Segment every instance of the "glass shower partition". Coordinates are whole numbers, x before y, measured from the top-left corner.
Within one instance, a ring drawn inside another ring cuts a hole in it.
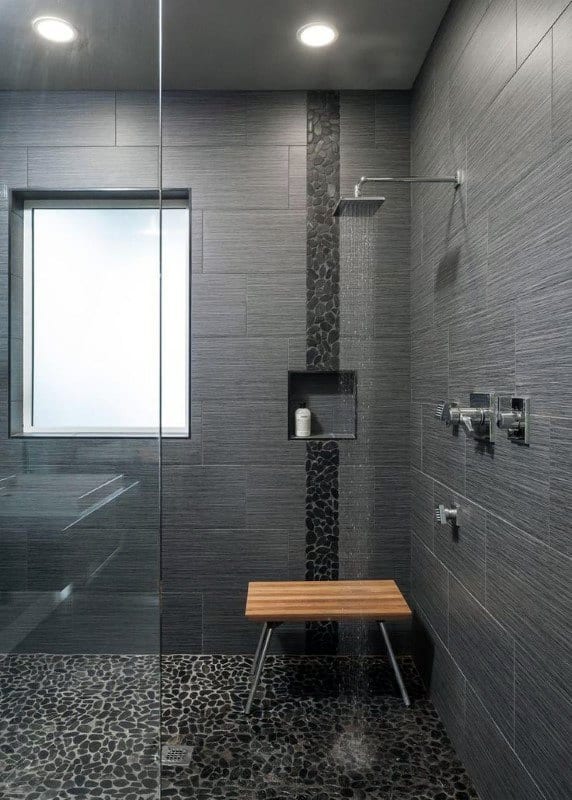
[[[33,0],[3,4],[2,21],[10,42],[0,56],[0,342],[2,377],[0,388],[0,712],[2,717],[0,795],[13,798],[159,798],[158,749],[160,676],[159,573],[161,424],[172,437],[188,435],[186,382],[179,369],[186,359],[185,338],[172,351],[161,382],[161,238],[171,258],[164,291],[185,297],[188,195],[172,193],[164,210],[165,236],[161,236],[159,75],[160,32],[158,0],[75,0],[57,5],[65,22],[38,20],[39,4]],[[177,342],[188,317],[188,304],[180,301],[163,337]]]

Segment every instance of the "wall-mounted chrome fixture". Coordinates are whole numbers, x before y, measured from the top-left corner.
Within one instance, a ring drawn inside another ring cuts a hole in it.
[[[496,412],[494,395],[487,393],[470,393],[470,407],[462,407],[455,401],[441,402],[436,409],[436,418],[455,428],[462,426],[467,434],[478,440],[493,443],[495,439],[495,432]]]
[[[460,526],[460,509],[457,503],[453,502],[450,508],[446,508],[444,504],[440,504],[435,511],[437,524],[444,525],[451,523],[456,528]]]
[[[454,176],[434,177],[372,177],[362,176],[354,188],[354,196],[340,198],[334,210],[334,216],[340,216],[346,213],[356,212],[360,213],[364,212],[375,213],[385,201],[385,197],[379,196],[362,196],[363,185],[373,183],[377,184],[400,183],[410,184],[425,183],[451,183],[456,190],[463,182],[463,175],[461,170],[457,170]]]
[[[508,439],[518,444],[530,445],[530,398],[526,397],[499,396],[497,400],[497,412],[496,417],[497,425],[501,430],[506,430]]]

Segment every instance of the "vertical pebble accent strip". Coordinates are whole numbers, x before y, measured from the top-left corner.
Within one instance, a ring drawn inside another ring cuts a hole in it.
[[[307,242],[306,365],[309,370],[339,370],[340,309],[339,302],[339,228],[333,213],[340,190],[340,114],[339,93],[331,91],[308,91],[307,96]],[[336,580],[339,575],[339,524],[338,501],[339,475],[339,447],[334,441],[313,441],[306,444],[306,580]],[[337,625],[333,623],[309,623],[307,627],[306,648],[309,653],[335,652],[337,645]]]

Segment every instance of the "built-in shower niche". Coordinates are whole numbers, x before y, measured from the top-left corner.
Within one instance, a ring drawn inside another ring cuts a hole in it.
[[[295,434],[295,412],[303,402],[312,413],[310,439],[317,440],[356,439],[356,429],[357,379],[355,371],[289,371],[288,376],[288,439],[300,439]]]

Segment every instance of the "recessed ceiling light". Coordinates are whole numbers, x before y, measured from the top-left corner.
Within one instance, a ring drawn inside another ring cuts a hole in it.
[[[311,47],[321,47],[329,45],[338,38],[338,33],[334,27],[326,23],[311,23],[304,26],[298,30],[297,35],[298,39],[304,44]]]
[[[32,24],[37,34],[50,41],[60,43],[69,43],[77,38],[77,30],[70,23],[63,19],[55,17],[43,16],[34,19]]]

